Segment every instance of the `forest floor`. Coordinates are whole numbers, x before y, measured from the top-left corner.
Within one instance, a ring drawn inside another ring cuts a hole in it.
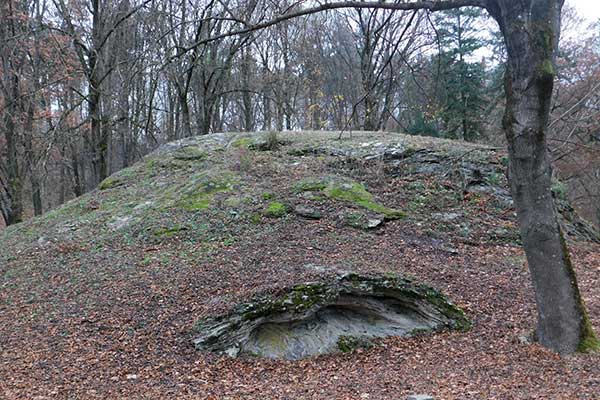
[[[562,357],[526,340],[535,327],[536,313],[531,283],[507,193],[503,151],[469,144],[391,134],[355,133],[352,139],[336,141],[332,133],[287,133],[275,151],[272,136],[215,135],[170,145],[103,182],[100,188],[46,215],[0,231],[0,398],[13,399],[176,399],[404,399],[409,394],[426,393],[440,399],[600,399],[600,354],[579,354]],[[438,288],[463,309],[474,324],[468,332],[444,332],[408,338],[392,337],[378,340],[375,347],[293,361],[223,356],[195,351],[193,327],[200,318],[224,311],[259,294],[274,293],[290,285],[318,280],[347,271],[369,274],[403,274]],[[565,224],[582,294],[596,331],[600,333],[600,245],[584,238],[594,234],[564,205]],[[360,229],[354,222],[373,216],[359,204],[322,195],[321,181],[333,177],[363,184],[377,203],[406,212],[406,218],[388,221],[374,229]],[[299,204],[319,211],[321,219],[306,219],[292,211]]]

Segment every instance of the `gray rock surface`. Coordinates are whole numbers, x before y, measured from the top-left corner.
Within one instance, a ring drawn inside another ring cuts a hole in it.
[[[294,211],[296,214],[302,217],[310,219],[320,219],[322,216],[321,212],[313,207],[307,206],[301,204],[295,206]]]

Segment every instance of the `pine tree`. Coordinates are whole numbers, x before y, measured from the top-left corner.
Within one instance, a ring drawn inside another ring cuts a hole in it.
[[[485,45],[485,41],[481,39],[479,24],[482,18],[482,13],[480,9],[472,8],[461,8],[447,11],[437,14],[436,23],[440,52],[434,57],[433,68],[435,73],[439,74],[439,86],[436,91],[438,112],[437,116],[440,120],[442,126],[441,130],[446,137],[472,141],[479,137],[481,131],[480,124],[482,111],[485,107],[485,67],[479,62],[473,62],[476,51]]]

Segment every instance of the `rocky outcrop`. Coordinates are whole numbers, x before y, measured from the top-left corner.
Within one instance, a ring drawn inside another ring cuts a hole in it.
[[[390,336],[407,336],[444,329],[469,329],[470,323],[462,311],[436,290],[404,278],[378,277],[367,277],[354,274],[347,274],[327,282],[311,283],[294,286],[278,298],[265,298],[237,306],[228,314],[207,318],[197,323],[195,345],[200,350],[211,351],[236,356],[240,354],[293,360],[315,355],[339,351],[348,351],[356,347],[366,346],[372,339]]]

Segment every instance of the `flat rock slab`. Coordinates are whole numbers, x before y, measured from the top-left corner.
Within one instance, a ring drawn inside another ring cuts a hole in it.
[[[424,395],[420,394],[422,395],[411,395],[406,399],[409,400],[434,400],[434,398],[432,396],[428,395]]]
[[[319,219],[323,216],[322,215],[320,211],[312,207],[304,205],[296,205],[294,209],[294,212],[298,215],[305,218],[312,219]]]
[[[468,329],[471,325],[462,311],[436,290],[404,278],[369,277],[346,273],[327,282],[308,283],[295,286],[278,298],[259,298],[255,301],[239,305],[227,314],[203,319],[197,324],[196,331],[198,335],[194,342],[197,349],[235,356],[242,354],[268,358],[296,360],[315,355],[341,351],[350,351],[357,347],[367,347],[371,339],[392,336],[411,336],[420,333],[445,329]]]

